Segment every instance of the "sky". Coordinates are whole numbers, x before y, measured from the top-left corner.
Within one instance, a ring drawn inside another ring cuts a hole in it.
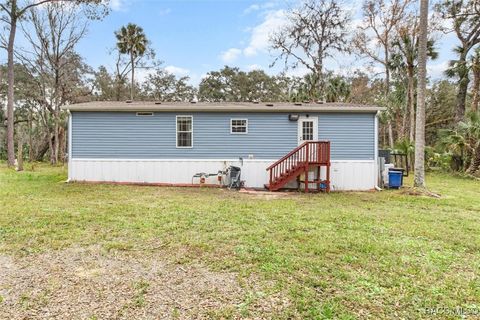
[[[144,28],[147,37],[150,41],[158,59],[164,62],[165,69],[179,76],[189,76],[191,84],[197,85],[208,71],[221,69],[224,65],[235,66],[245,70],[261,69],[272,75],[283,70],[282,62],[270,69],[276,53],[269,50],[268,38],[272,31],[278,30],[285,22],[285,9],[297,0],[270,0],[265,1],[251,0],[169,0],[110,0],[111,12],[104,20],[91,22],[87,36],[79,43],[77,50],[85,59],[88,64],[95,68],[103,64],[112,72],[114,68],[114,57],[109,54],[115,43],[114,31],[129,22],[137,24]],[[438,59],[429,63],[429,76],[435,79],[441,77],[449,59],[454,58],[451,49],[455,43],[454,35],[444,35],[436,45],[440,54]],[[354,56],[338,55],[326,61],[326,69],[342,74],[349,74],[356,68],[364,69],[367,63]],[[354,26],[361,20],[361,0],[346,0],[344,6],[351,13]],[[291,75],[302,75],[307,72],[305,68],[287,71]],[[5,60],[2,53],[0,60]],[[146,76],[140,72],[139,77]]]

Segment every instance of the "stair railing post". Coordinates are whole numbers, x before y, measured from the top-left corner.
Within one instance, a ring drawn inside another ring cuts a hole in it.
[[[273,168],[271,169],[270,170],[269,185],[269,187],[270,191],[271,191],[273,187],[272,183],[273,181],[272,177],[273,173],[273,169],[275,169]]]
[[[306,150],[305,168],[305,193],[307,193],[309,192],[308,179],[309,159],[309,144],[307,141],[305,152]]]
[[[330,159],[331,161],[330,152],[330,142],[327,142],[326,149],[327,171],[327,175],[326,180],[327,180],[326,184],[327,190],[326,190],[328,194],[330,191],[330,166],[331,164]]]
[[[321,162],[322,159],[320,158],[322,158],[321,153],[321,143],[318,142],[316,143],[317,147],[317,162]]]

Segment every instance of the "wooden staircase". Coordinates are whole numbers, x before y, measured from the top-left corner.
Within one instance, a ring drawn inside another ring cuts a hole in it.
[[[330,141],[306,141],[273,164],[266,169],[269,173],[269,184],[264,187],[271,191],[276,191],[282,188],[292,180],[297,179],[299,186],[303,183],[305,192],[309,193],[311,184],[316,184],[316,191],[321,191],[330,192]],[[321,170],[322,166],[326,168],[325,179],[321,180]],[[309,180],[309,173],[313,171],[315,176],[314,180]],[[299,179],[302,174],[304,178],[303,182]]]

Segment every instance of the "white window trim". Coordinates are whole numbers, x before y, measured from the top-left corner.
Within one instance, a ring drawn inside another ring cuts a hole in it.
[[[181,149],[189,149],[193,148],[193,140],[194,136],[193,125],[193,116],[191,115],[176,115],[175,130],[176,128],[175,132],[176,148]],[[191,146],[179,146],[178,143],[178,118],[181,117],[190,117],[191,119]]]
[[[231,118],[230,121],[230,134],[239,135],[241,135],[248,134],[248,130],[249,126],[248,119],[246,118]],[[232,122],[235,120],[241,120],[246,122],[246,131],[244,132],[233,132],[233,126]]]
[[[303,134],[302,136],[303,131],[302,122],[305,121],[313,121],[313,140],[310,141],[318,141],[319,139],[319,126],[318,121],[319,121],[317,116],[308,116],[310,117],[304,116],[300,116],[298,120],[298,124],[297,133],[298,135],[297,140],[297,144],[300,145],[305,142],[303,139]]]

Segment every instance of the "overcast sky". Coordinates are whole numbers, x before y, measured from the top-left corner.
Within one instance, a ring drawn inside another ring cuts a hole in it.
[[[156,52],[158,59],[164,61],[164,67],[169,71],[179,76],[190,75],[192,84],[197,84],[208,71],[217,70],[225,65],[237,66],[244,70],[262,69],[271,74],[277,73],[282,70],[282,65],[269,69],[274,53],[268,50],[268,36],[274,30],[278,30],[284,22],[284,11],[288,4],[283,0],[261,1],[239,0],[224,1],[182,0],[178,1],[152,0],[111,0],[111,13],[103,20],[90,23],[88,35],[82,40],[77,49],[81,55],[85,57],[87,63],[94,67],[105,65],[108,69],[113,70],[113,57],[109,55],[109,50],[115,46],[114,31],[131,21],[143,27]],[[453,56],[451,49],[455,43],[454,35],[447,35],[442,37],[437,45],[440,55],[439,59],[429,63],[430,76],[434,78],[440,77],[448,62]],[[347,74],[360,67],[364,68],[366,62],[354,57],[339,55],[334,59],[329,59],[326,64],[327,70]],[[351,12],[354,26],[361,18],[361,1],[354,0],[345,2],[345,8]],[[303,75],[306,69],[290,70],[290,74]],[[5,63],[5,52],[1,53],[0,60]]]

